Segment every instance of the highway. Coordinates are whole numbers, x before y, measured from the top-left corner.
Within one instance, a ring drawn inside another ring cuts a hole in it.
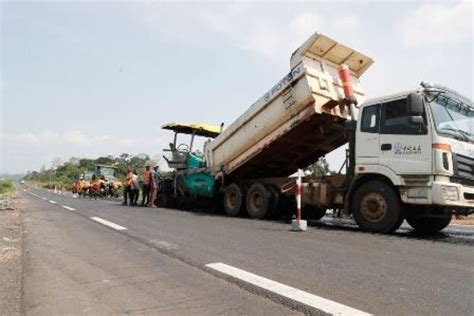
[[[360,232],[352,221],[326,217],[320,222],[310,222],[307,232],[292,232],[288,223],[277,221],[251,220],[247,218],[231,218],[203,211],[194,212],[121,206],[119,201],[81,199],[37,189],[20,192],[25,202],[22,210],[24,237],[22,313],[30,315],[78,314],[133,314],[280,315],[304,313],[354,315],[471,315],[474,310],[474,229],[468,226],[452,225],[436,236],[428,237],[418,235],[405,223],[394,235],[382,235]]]

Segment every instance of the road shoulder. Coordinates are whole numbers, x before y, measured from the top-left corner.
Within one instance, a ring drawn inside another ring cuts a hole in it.
[[[5,315],[20,315],[21,297],[21,293],[22,259],[22,223],[21,210],[22,204],[20,199],[16,196],[10,197],[0,196],[0,289],[0,311]]]

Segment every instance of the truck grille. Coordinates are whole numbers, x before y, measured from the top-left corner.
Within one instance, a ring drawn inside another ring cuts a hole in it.
[[[471,186],[474,186],[474,158],[453,153],[453,160],[454,174],[452,180],[454,182]]]

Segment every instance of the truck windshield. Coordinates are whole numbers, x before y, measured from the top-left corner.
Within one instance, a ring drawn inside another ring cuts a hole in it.
[[[474,108],[472,104],[468,104],[455,98],[452,98],[440,91],[426,93],[426,98],[430,105],[433,116],[436,129],[439,134],[467,142],[474,143]]]

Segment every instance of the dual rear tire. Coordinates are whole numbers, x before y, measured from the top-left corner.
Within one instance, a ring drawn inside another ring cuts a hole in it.
[[[272,187],[257,182],[251,185],[244,194],[242,187],[234,183],[230,185],[224,190],[223,201],[224,210],[227,215],[233,217],[240,215],[242,215],[245,209],[249,217],[253,219],[261,219],[273,216],[276,212],[278,200],[278,192]]]
[[[226,215],[233,217],[240,215],[243,204],[243,193],[241,188],[235,183],[230,184],[224,191],[223,200],[223,205]]]
[[[261,219],[266,217],[270,207],[271,201],[271,194],[263,184],[259,183],[255,183],[250,186],[247,192],[246,197],[246,207],[248,216],[253,219]]]

